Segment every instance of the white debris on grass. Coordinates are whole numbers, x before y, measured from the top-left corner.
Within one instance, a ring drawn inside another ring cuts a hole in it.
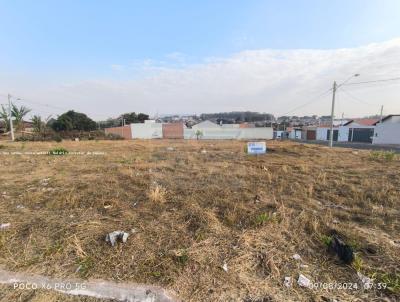
[[[371,289],[373,285],[373,279],[370,278],[366,276],[359,272],[357,272],[357,274],[361,282],[364,289]]]
[[[12,225],[9,223],[3,223],[1,224],[0,225],[0,230],[3,230],[8,228]]]
[[[228,266],[226,262],[225,261],[222,267],[222,269],[226,272],[228,272]]]
[[[206,154],[207,152],[207,150],[203,150],[205,149],[201,150],[201,152],[202,154]]]
[[[291,257],[296,260],[301,260],[301,256],[299,254],[295,254]]]
[[[303,275],[301,274],[300,274],[298,279],[297,282],[299,286],[304,287],[310,288],[311,287],[311,283],[310,279],[309,279]]]
[[[126,242],[129,235],[129,233],[122,231],[118,230],[110,233],[106,235],[105,241],[110,243],[114,247],[117,241],[121,241],[124,243]]]
[[[284,281],[284,285],[287,287],[291,287],[292,285],[292,278],[290,277],[285,277]]]

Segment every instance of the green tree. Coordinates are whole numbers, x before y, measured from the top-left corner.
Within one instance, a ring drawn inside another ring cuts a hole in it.
[[[144,121],[149,119],[149,115],[143,113],[139,113],[137,117],[138,121],[138,122],[143,123],[144,123]]]
[[[22,129],[23,131],[23,118],[32,110],[24,106],[18,107],[15,105],[11,103],[11,116],[14,118],[13,125],[15,124],[16,125],[16,129]],[[10,127],[9,116],[8,108],[6,109],[2,104],[0,114],[0,119],[4,122],[6,127],[6,131],[10,131]]]
[[[195,133],[197,141],[198,140],[203,136],[203,132],[200,130],[197,130]]]
[[[10,130],[9,117],[8,111],[2,104],[1,108],[2,110],[0,112],[0,118],[3,122],[5,125],[6,132]]]
[[[96,122],[91,119],[84,114],[71,110],[59,116],[56,120],[52,120],[49,124],[55,131],[67,131],[74,130],[87,131],[96,130],[97,126]]]
[[[24,129],[23,120],[24,117],[32,110],[24,106],[17,107],[16,105],[12,104],[11,105],[11,109],[12,117],[14,117],[17,130],[18,129]]]
[[[149,115],[142,113],[137,114],[134,112],[129,112],[131,113],[126,113],[122,114],[119,118],[120,120],[125,119],[125,124],[138,123],[142,123],[146,120],[149,119]]]

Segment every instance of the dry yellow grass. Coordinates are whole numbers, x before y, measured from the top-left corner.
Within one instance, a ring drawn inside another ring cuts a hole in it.
[[[327,301],[334,298],[345,301],[359,299],[370,300],[380,298],[397,300],[400,264],[399,237],[400,163],[398,159],[388,162],[376,160],[366,151],[353,152],[347,149],[337,149],[286,142],[269,142],[270,152],[262,156],[248,156],[243,152],[245,142],[231,141],[101,141],[49,143],[3,143],[0,152],[47,151],[60,145],[70,151],[90,152],[99,151],[103,155],[0,155],[0,223],[10,222],[12,227],[0,233],[0,265],[9,270],[30,271],[46,275],[105,279],[157,284],[174,291],[185,301]],[[357,282],[356,269],[381,281],[385,280],[393,286],[393,290],[345,290],[303,289],[294,284],[291,289],[283,285],[284,276],[291,276],[295,282],[300,272],[316,282]],[[333,230],[343,235],[355,249],[360,260],[355,266],[345,266],[327,252],[323,240]],[[133,227],[136,231],[126,242],[113,248],[104,242],[105,233],[116,230],[130,231]],[[301,263],[291,258],[296,252],[302,256]],[[222,269],[225,263],[229,271]]]

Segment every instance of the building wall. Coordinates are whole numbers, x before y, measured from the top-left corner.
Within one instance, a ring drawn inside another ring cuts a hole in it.
[[[338,128],[339,132],[338,133],[338,141],[339,141],[343,142],[348,141],[349,131],[349,127],[345,126],[341,126],[339,127]]]
[[[184,139],[196,139],[195,133],[196,131],[195,129],[185,128],[184,129]]]
[[[255,124],[253,123],[241,123],[240,125],[239,123],[239,128],[255,128]]]
[[[289,138],[292,139],[301,139],[301,137],[302,131],[299,129],[294,129],[290,131],[289,134]]]
[[[238,137],[238,139],[273,139],[273,128],[271,127],[260,127],[258,128],[244,128],[240,129],[240,133]]]
[[[184,137],[183,123],[171,123],[167,124],[162,124],[162,132],[163,138],[172,139],[183,139]]]
[[[146,122],[148,123],[136,123],[129,125],[131,126],[132,138],[135,139],[150,139],[161,138],[163,137],[162,124],[160,123],[150,122]]]
[[[382,122],[386,124],[391,123],[400,123],[400,116],[396,115],[393,116],[389,117],[391,118],[388,118],[384,121]]]
[[[105,134],[113,134],[118,135],[124,138],[125,139],[132,139],[131,125],[127,125],[125,126],[117,127],[105,128]]]
[[[317,140],[327,140],[327,138],[328,128],[323,127],[319,128],[321,127],[317,128],[316,139]]]
[[[400,144],[400,121],[397,123],[391,121],[387,123],[386,120],[385,122],[377,124],[374,131],[373,142],[371,143],[376,144]]]
[[[205,128],[189,129],[184,128],[184,139],[196,139],[196,131],[200,130],[203,134],[200,139],[259,139],[273,139],[273,128],[234,128],[232,129],[219,127],[217,128],[209,128]]]
[[[337,130],[338,132],[338,140],[336,141],[348,141],[349,129],[349,127],[344,126],[340,126],[338,127],[334,127],[334,131]],[[329,140],[328,135],[330,128],[324,127],[319,127],[317,128],[316,139],[319,140],[325,140],[323,141]]]

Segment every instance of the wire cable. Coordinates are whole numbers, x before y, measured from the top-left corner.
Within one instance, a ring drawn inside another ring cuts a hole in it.
[[[341,92],[343,92],[349,97],[354,100],[358,101],[360,103],[367,105],[374,106],[378,106],[378,105],[366,102],[365,101],[360,99],[361,98],[355,97],[355,96],[351,94],[347,91],[343,89],[341,89]]]
[[[331,88],[327,90],[311,99],[311,100],[303,104],[296,107],[289,111],[282,114],[276,116],[286,116],[286,115],[304,107],[319,100],[322,96],[324,96],[331,91],[332,91],[332,88]]]
[[[360,82],[356,82],[344,84],[342,84],[342,86],[357,85],[361,84],[374,83],[385,82],[389,81],[393,81],[400,80],[400,77],[395,77],[393,78],[377,80],[365,81]]]

